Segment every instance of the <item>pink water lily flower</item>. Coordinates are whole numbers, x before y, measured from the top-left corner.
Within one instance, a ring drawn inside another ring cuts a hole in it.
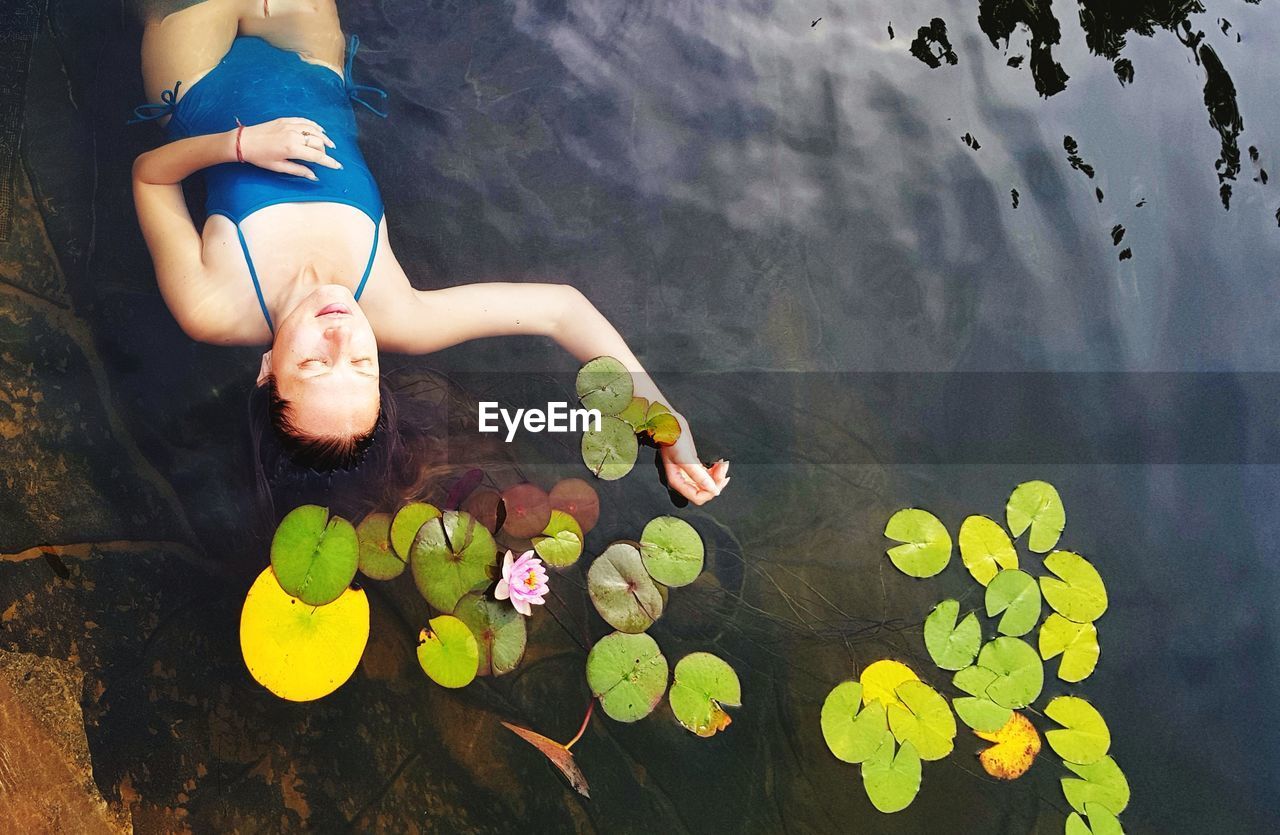
[[[500,600],[510,599],[513,606],[519,613],[525,616],[531,615],[530,604],[544,604],[544,596],[548,590],[547,575],[542,562],[532,550],[526,551],[516,559],[509,549],[505,556],[502,569],[502,579],[498,582],[495,592],[496,598]]]

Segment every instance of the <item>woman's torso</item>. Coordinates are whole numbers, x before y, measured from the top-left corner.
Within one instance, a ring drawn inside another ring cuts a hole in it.
[[[371,89],[356,86],[350,76],[354,48],[349,51],[344,73],[277,48],[257,37],[237,37],[221,61],[178,95],[165,130],[170,139],[228,131],[240,124],[258,124],[282,117],[304,117],[320,123],[336,146],[327,152],[344,166],[339,170],[313,166],[317,182],[232,161],[205,170],[207,220],[202,234],[205,264],[211,280],[228,283],[227,291],[244,301],[245,320],[239,337],[254,341],[270,341],[267,313],[273,299],[289,295],[293,281],[342,284],[355,293],[403,275],[394,261],[381,228],[383,209],[377,186],[358,147],[353,104]]]

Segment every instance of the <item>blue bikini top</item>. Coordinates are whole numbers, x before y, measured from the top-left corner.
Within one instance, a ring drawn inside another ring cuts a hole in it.
[[[348,46],[343,78],[325,66],[306,62],[295,52],[279,49],[259,37],[238,36],[222,60],[178,98],[179,83],[162,94],[160,103],[148,103],[135,108],[134,123],[171,116],[165,130],[170,140],[229,131],[241,124],[253,125],[284,117],[305,117],[321,125],[335,145],[327,154],[343,165],[341,170],[312,165],[317,181],[236,162],[223,163],[203,170],[207,188],[206,213],[228,217],[236,228],[262,312],[270,329],[274,329],[240,223],[255,211],[275,204],[301,202],[337,202],[358,208],[374,222],[374,236],[367,265],[354,296],[358,301],[366,283],[376,254],[383,206],[378,188],[359,149],[353,104],[358,103],[382,118],[387,115],[362,96],[372,94],[386,99],[386,91],[353,82],[352,64],[360,42],[353,35]]]

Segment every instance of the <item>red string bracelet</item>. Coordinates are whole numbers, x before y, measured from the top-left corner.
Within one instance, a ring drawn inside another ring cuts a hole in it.
[[[235,146],[237,161],[241,163],[245,162],[242,152],[241,145],[241,137],[244,127],[244,126],[237,117],[236,119],[237,129]]]

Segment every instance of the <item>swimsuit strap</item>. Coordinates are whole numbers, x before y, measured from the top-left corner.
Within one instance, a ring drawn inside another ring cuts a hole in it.
[[[348,96],[352,101],[360,104],[379,117],[386,118],[387,112],[379,109],[369,102],[359,96],[363,93],[375,94],[385,102],[388,98],[388,94],[385,90],[367,85],[355,84],[353,77],[353,62],[359,47],[359,37],[353,34],[349,40],[344,70],[344,82]]]
[[[161,94],[161,102],[157,103],[148,102],[134,108],[134,118],[129,120],[127,124],[133,124],[156,120],[172,114],[177,102],[178,91],[182,81],[178,81],[171,89],[164,90]]]
[[[375,222],[375,223],[373,242],[370,253],[364,272],[357,288],[354,294],[354,298],[358,302],[369,277],[373,266],[378,246],[381,219]]]
[[[239,223],[235,223],[238,236],[262,313],[270,331],[274,334],[274,326],[266,304],[260,284],[246,240],[241,230]]]

